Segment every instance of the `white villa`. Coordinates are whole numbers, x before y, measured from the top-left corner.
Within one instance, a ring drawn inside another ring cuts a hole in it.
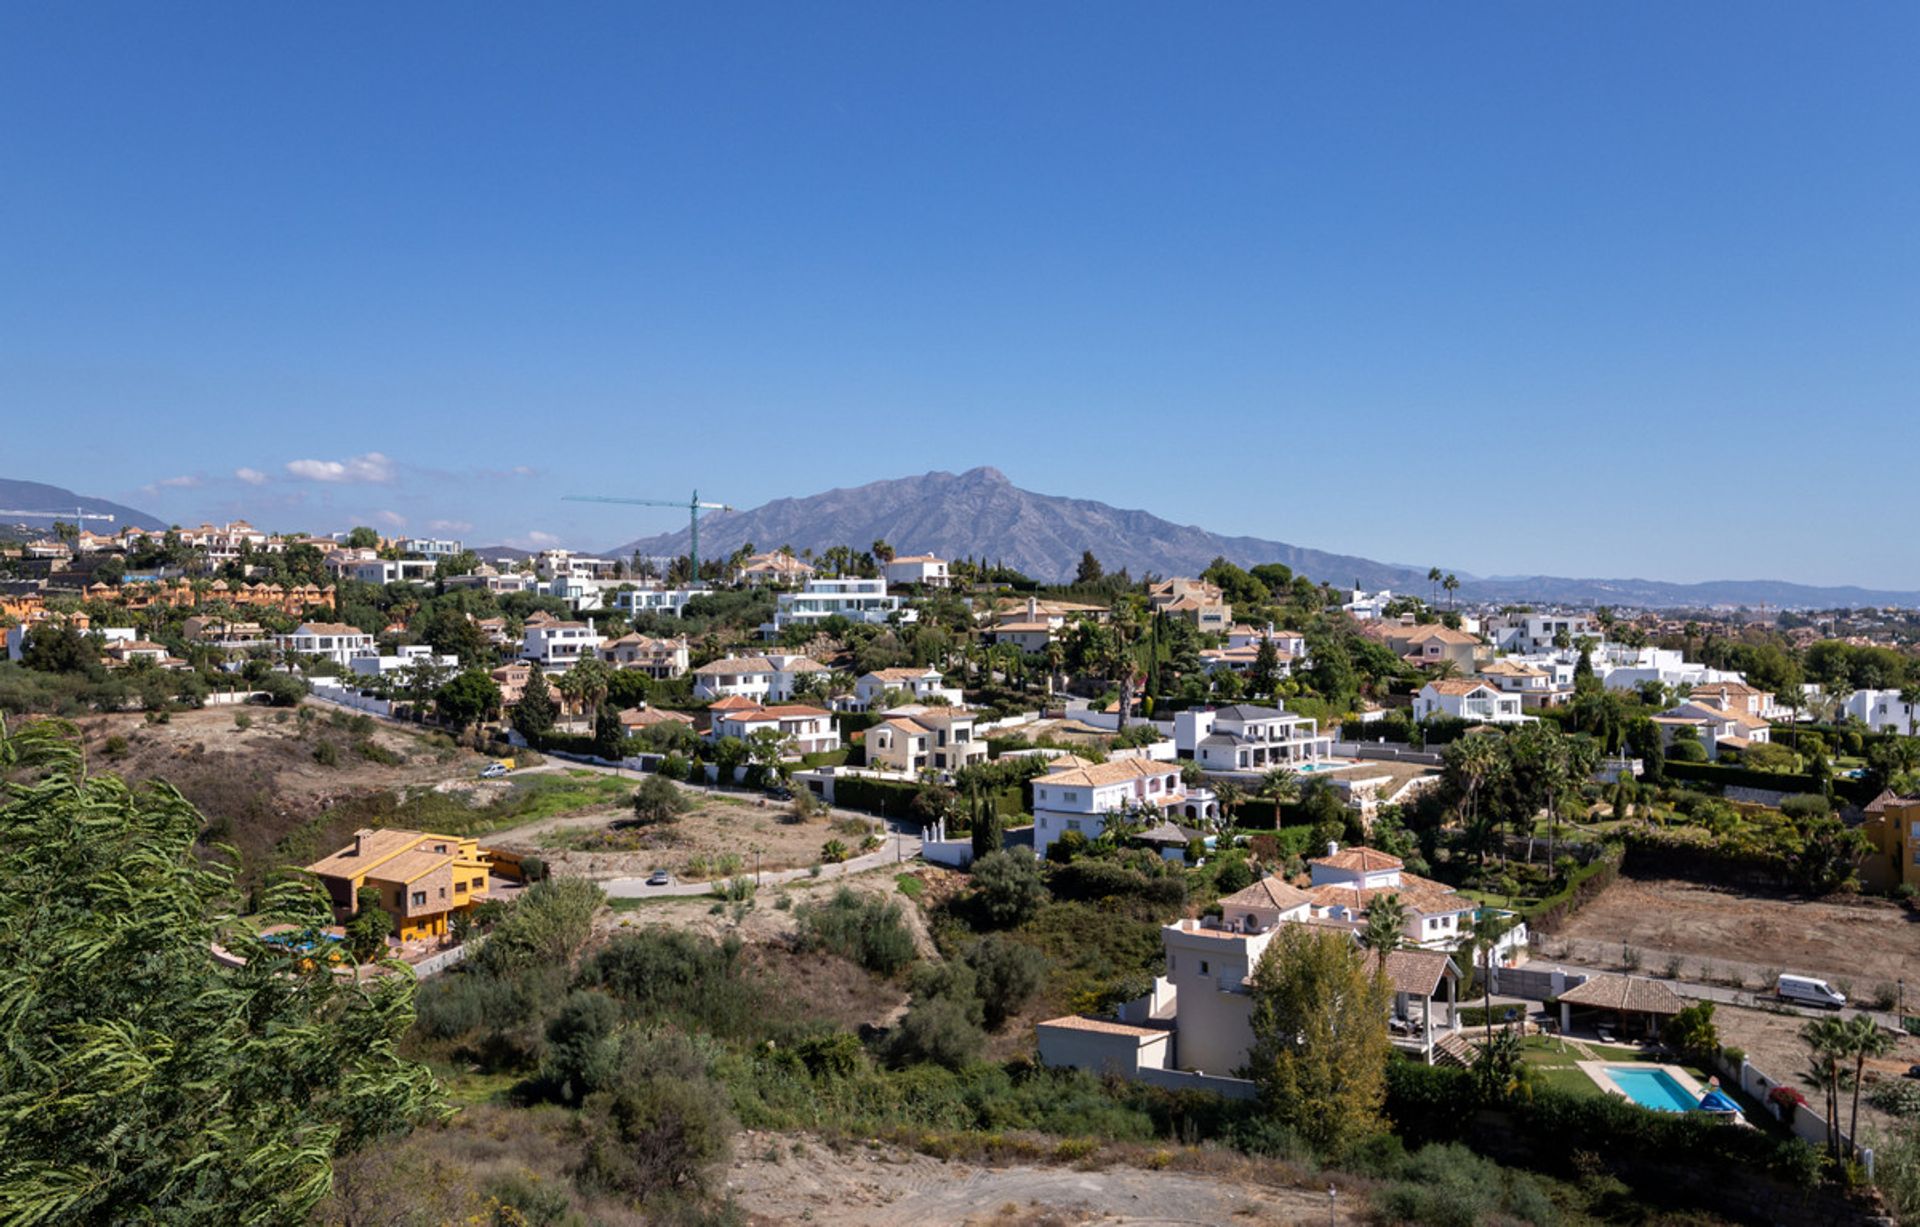
[[[344,669],[351,667],[351,661],[356,657],[377,655],[373,636],[349,625],[336,623],[302,623],[292,633],[274,636],[276,643],[284,653],[291,655],[318,656],[331,660]]]
[[[1842,703],[1841,708],[1845,715],[1866,724],[1875,732],[1906,734],[1913,728],[1920,725],[1920,711],[1903,701],[1898,690],[1859,689],[1852,692]]]
[[[1651,719],[1661,732],[1663,746],[1672,746],[1676,732],[1683,728],[1691,728],[1710,760],[1717,760],[1725,749],[1741,750],[1752,744],[1770,742],[1771,728],[1767,720],[1740,710],[1724,710],[1709,703],[1689,700]]]
[[[906,691],[919,701],[940,697],[956,705],[962,700],[961,692],[944,686],[942,674],[937,670],[930,668],[922,669],[899,667],[877,670],[863,675],[856,681],[854,695],[857,704],[862,708],[870,707],[890,690]]]
[[[929,587],[947,587],[950,581],[948,562],[930,554],[895,556],[884,565],[884,578],[888,584],[909,585],[921,585]]]
[[[1218,819],[1218,799],[1208,790],[1186,790],[1182,784],[1179,765],[1129,758],[1088,765],[1076,760],[1032,780],[1035,854],[1043,857],[1053,842],[1071,830],[1093,839],[1103,833],[1110,817],[1130,815],[1179,818],[1197,822]]]
[[[1483,664],[1478,667],[1478,675],[1505,693],[1519,695],[1523,708],[1551,707],[1570,702],[1574,694],[1574,665],[1548,657],[1505,656]]]
[[[729,736],[745,739],[762,730],[773,730],[786,742],[786,757],[837,750],[841,743],[830,712],[819,708],[801,705],[780,705],[765,707],[750,704],[735,706],[738,700],[731,700],[714,708],[710,739],[715,740]]]
[[[1508,693],[1485,681],[1470,679],[1444,679],[1427,682],[1413,699],[1412,711],[1415,721],[1423,721],[1437,717],[1448,717],[1494,724],[1520,723],[1534,718],[1523,714],[1524,703],[1520,695]]]
[[[1316,720],[1287,712],[1279,707],[1236,705],[1215,710],[1193,709],[1175,714],[1174,740],[1177,752],[1189,754],[1206,772],[1220,774],[1241,773],[1262,774],[1279,767],[1298,768],[1331,757],[1332,737],[1320,735]]]
[[[853,622],[881,624],[897,613],[910,620],[912,611],[903,611],[904,598],[888,595],[886,579],[854,578],[810,579],[799,592],[780,592],[774,620],[760,629],[771,638],[790,626],[815,624],[837,616]]]
[[[714,595],[714,588],[697,587],[663,588],[644,588],[628,589],[617,592],[614,597],[615,608],[628,615],[651,613],[677,617],[682,615],[686,605],[693,598]]]
[[[631,633],[603,643],[598,653],[602,661],[620,669],[637,669],[656,679],[669,679],[679,677],[687,671],[689,660],[689,646],[685,635],[672,638],[655,638]]]
[[[778,653],[759,656],[728,658],[708,663],[693,670],[695,698],[706,700],[715,700],[731,696],[740,696],[760,702],[786,702],[792,698],[799,678],[804,674],[825,672],[827,667],[804,655],[795,653]]]
[[[596,656],[604,638],[589,622],[559,620],[538,614],[526,620],[523,629],[522,658],[538,663],[544,671],[558,671],[570,668],[578,661]]]
[[[1587,615],[1534,613],[1493,618],[1488,622],[1488,631],[1496,647],[1504,651],[1522,653],[1538,653],[1555,649],[1557,638],[1570,645],[1583,637],[1599,641],[1604,638],[1603,629]]]

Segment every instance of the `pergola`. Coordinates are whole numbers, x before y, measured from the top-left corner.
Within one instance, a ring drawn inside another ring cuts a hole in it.
[[[1411,1005],[1417,1000],[1421,1007],[1419,1036],[1413,1039],[1425,1061],[1431,1065],[1434,1043],[1434,999],[1444,989],[1446,1000],[1446,1022],[1448,1030],[1458,1033],[1460,1026],[1457,1000],[1460,971],[1446,951],[1404,947],[1388,952],[1384,958],[1385,975],[1394,992],[1393,1018],[1410,1022]],[[1377,965],[1380,961],[1377,953],[1371,961]]]
[[[1685,1002],[1663,982],[1628,975],[1600,974],[1559,995],[1562,1034],[1571,1031],[1572,1014],[1575,1007],[1612,1015],[1619,1033],[1623,1035],[1637,1034],[1656,1038],[1664,1022],[1681,1011]]]

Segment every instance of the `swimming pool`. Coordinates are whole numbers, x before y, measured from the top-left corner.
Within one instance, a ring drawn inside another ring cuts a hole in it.
[[[1657,1111],[1680,1112],[1691,1111],[1698,1106],[1696,1097],[1664,1069],[1653,1068],[1607,1067],[1606,1074],[1635,1103]]]

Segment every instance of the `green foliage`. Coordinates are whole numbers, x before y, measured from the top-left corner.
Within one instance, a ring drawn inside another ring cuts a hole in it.
[[[1008,928],[1022,924],[1036,912],[1048,896],[1039,865],[1029,849],[1023,848],[991,852],[975,860],[971,866],[972,906],[984,924],[998,928]]]
[[[694,806],[692,800],[663,772],[647,776],[634,791],[631,806],[636,824],[647,826],[673,822]]]
[[[960,1070],[975,1059],[984,1045],[983,1012],[977,977],[968,963],[951,963],[920,968],[915,977],[910,1008],[889,1040],[889,1057],[898,1065],[929,1063]]]
[[[998,1031],[1007,1020],[1017,1014],[1040,989],[1048,969],[1047,958],[1032,947],[998,933],[977,940],[968,949],[965,956],[977,979],[977,990],[982,1002],[985,1026]]]
[[[499,686],[485,670],[475,668],[460,673],[435,693],[435,707],[440,716],[459,730],[498,716],[502,706],[502,696]]]
[[[357,892],[355,916],[345,927],[345,943],[349,953],[356,962],[364,964],[372,961],[386,952],[388,935],[394,931],[392,917],[380,907],[380,892],[377,888],[363,887]]]
[[[539,882],[525,891],[496,926],[487,943],[469,961],[485,972],[501,974],[531,967],[566,963],[591,932],[592,917],[606,896],[597,885],[582,879],[558,878]]]
[[[1711,1063],[1720,1051],[1720,1036],[1713,1019],[1715,1007],[1712,1001],[1701,1001],[1683,1008],[1666,1023],[1662,1030],[1662,1040],[1666,1045],[1694,1062],[1702,1064]]]
[[[115,777],[85,775],[74,730],[46,721],[0,737],[0,880],[0,1008],[9,1037],[0,1054],[0,1201],[10,1222],[300,1222],[329,1191],[331,1161],[429,1113],[436,1088],[425,1068],[399,1058],[394,1045],[411,1018],[412,977],[380,977],[359,985],[333,974],[324,960],[261,941],[247,928],[223,932],[214,918],[233,909],[230,871],[194,852],[203,819],[165,784],[132,791]],[[330,922],[330,909],[314,884],[286,883],[267,892],[261,918],[311,933]],[[209,956],[216,939],[248,962],[229,970]]]
[[[601,988],[626,1004],[636,1017],[649,1023],[669,1023],[727,1038],[752,1036],[761,1028],[764,1003],[741,961],[741,945],[736,937],[721,941],[681,930],[651,928],[621,933],[582,966],[580,984]]]
[[[668,1194],[693,1195],[704,1193],[729,1154],[735,1123],[725,1106],[725,1091],[709,1077],[702,1063],[683,1047],[676,1051],[670,1038],[630,1042],[621,1060],[622,1074],[613,1088],[593,1095],[586,1102],[583,1124],[586,1142],[578,1179],[588,1187],[646,1202]]]
[[[805,904],[795,910],[805,947],[832,952],[880,975],[892,975],[906,966],[915,956],[913,939],[904,922],[897,901],[859,895],[842,886],[826,904]]]
[[[1387,1014],[1392,995],[1383,972],[1343,934],[1315,930],[1303,925],[1286,925],[1265,950],[1252,974],[1254,1047],[1249,1058],[1250,1072],[1260,1087],[1262,1103],[1272,1115],[1322,1151],[1335,1151],[1354,1144],[1379,1128],[1388,1053]]]
[[[513,727],[533,746],[540,747],[554,728],[556,709],[544,673],[537,667],[532,670],[520,700],[513,709]]]

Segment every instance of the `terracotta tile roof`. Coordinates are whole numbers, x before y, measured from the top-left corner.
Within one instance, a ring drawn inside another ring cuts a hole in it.
[[[862,680],[868,677],[889,681],[924,680],[928,675],[939,676],[938,671],[930,668],[918,669],[907,667],[895,667],[873,671],[863,676]]]
[[[729,695],[709,705],[709,711],[722,713],[746,709],[754,709],[760,706],[755,700],[741,695]]]
[[[1047,784],[1097,787],[1134,780],[1171,775],[1178,777],[1178,768],[1135,758],[1129,758],[1103,763],[1052,771],[1035,778]]]
[[[1448,644],[1461,645],[1477,645],[1481,642],[1477,637],[1441,624],[1425,624],[1413,626],[1391,636],[1415,643],[1423,643],[1433,640]]]
[[[777,665],[766,656],[728,658],[708,663],[693,670],[696,675],[742,674],[787,672],[792,673],[814,672],[825,669],[824,665],[805,657],[790,660],[784,665]]]
[[[1330,855],[1310,859],[1308,863],[1341,870],[1367,873],[1403,869],[1405,864],[1401,859],[1360,844],[1338,849]]]
[[[1470,679],[1443,679],[1429,682],[1426,685],[1437,693],[1442,694],[1462,696],[1469,695],[1478,690],[1485,689],[1498,695],[1498,690],[1486,682]]]
[[[1270,876],[1219,900],[1223,909],[1254,907],[1276,909],[1284,912],[1310,902],[1309,895],[1279,878]]]
[[[1460,974],[1446,952],[1426,949],[1399,949],[1387,953],[1385,960],[1386,977],[1396,991],[1425,998],[1436,995],[1450,967],[1456,977]],[[1380,961],[1378,952],[1369,952],[1369,965],[1378,965]]]
[[[1114,1021],[1088,1018],[1075,1015],[1046,1020],[1040,1023],[1039,1027],[1050,1027],[1145,1039],[1169,1036],[1169,1031],[1135,1026]]]
[[[361,636],[366,634],[357,627],[338,623],[305,623],[297,627],[295,633],[322,636]]]
[[[1559,1000],[1564,1003],[1614,1010],[1667,1015],[1678,1014],[1684,1003],[1666,984],[1640,977],[1611,974],[1599,974],[1580,985],[1561,994]]]

